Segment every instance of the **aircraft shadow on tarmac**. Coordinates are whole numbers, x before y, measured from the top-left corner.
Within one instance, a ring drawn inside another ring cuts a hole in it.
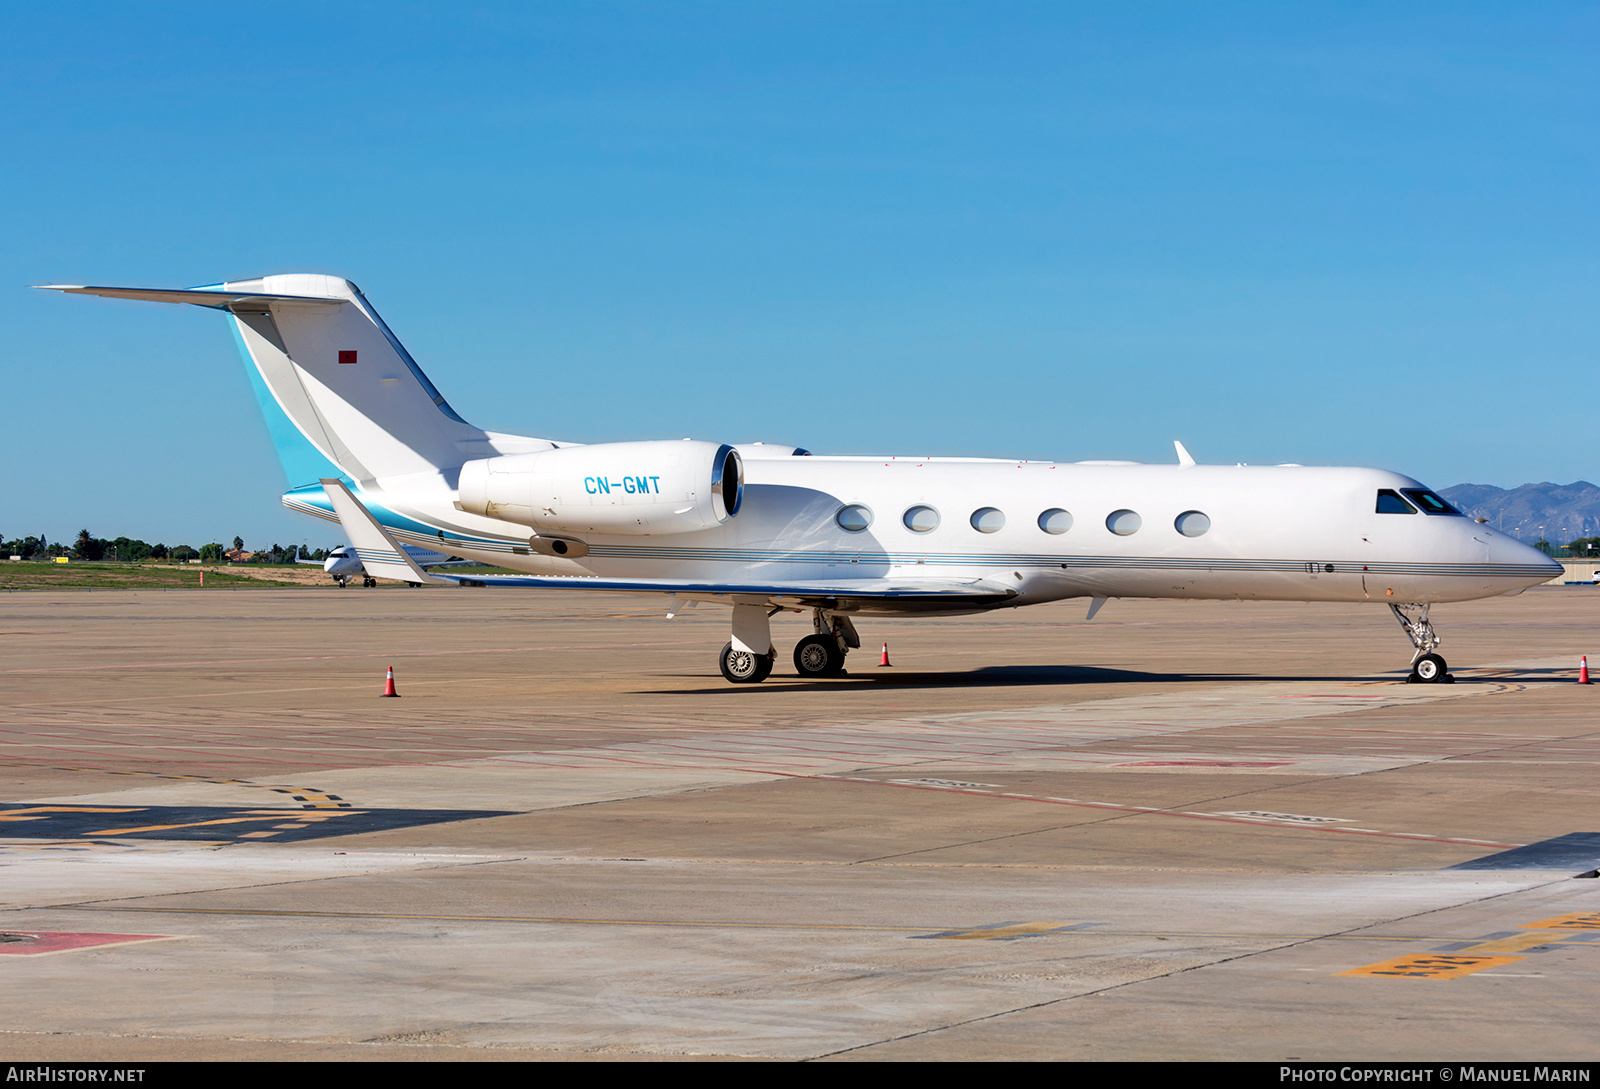
[[[1159,672],[1079,665],[1016,665],[990,666],[962,672],[923,672],[868,665],[850,670],[846,676],[814,681],[778,672],[762,684],[730,686],[708,683],[704,688],[647,690],[648,694],[673,695],[826,689],[844,686],[868,686],[876,688],[919,689],[1062,686],[1092,684],[1152,684],[1180,682],[1316,682],[1321,683],[1404,682],[1408,671],[1401,669],[1371,674],[1215,672]],[[1568,681],[1576,678],[1573,670],[1556,667],[1542,667],[1474,670],[1469,667],[1455,674],[1460,683]]]
[[[659,690],[650,694],[698,694],[716,692],[740,692],[814,690],[853,686],[911,689],[1062,686],[1066,685],[1195,682],[1303,681],[1344,682],[1403,679],[1403,674],[1371,676],[1280,674],[1155,672],[1077,665],[1010,665],[985,667],[961,672],[921,672],[869,666],[851,670],[846,676],[822,680],[812,680],[776,673],[760,685],[725,686],[718,684],[690,690]]]

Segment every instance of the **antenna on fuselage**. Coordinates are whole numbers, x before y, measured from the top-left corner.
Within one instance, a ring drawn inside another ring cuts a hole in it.
[[[1193,467],[1197,464],[1195,460],[1179,440],[1174,440],[1174,445],[1180,467]]]

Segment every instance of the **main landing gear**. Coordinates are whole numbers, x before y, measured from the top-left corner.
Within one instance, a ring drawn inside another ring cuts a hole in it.
[[[770,635],[770,617],[780,610],[762,603],[735,604],[733,610],[733,638],[723,647],[719,657],[719,666],[724,678],[733,683],[757,683],[769,677],[776,659],[776,651]],[[849,618],[815,609],[813,613],[814,634],[798,641],[793,654],[796,671],[801,678],[816,679],[845,675],[845,659],[849,650],[860,646],[859,636]]]
[[[797,673],[805,679],[841,676],[845,674],[845,660],[849,650],[860,646],[860,638],[848,616],[827,614],[817,608],[813,613],[814,634],[801,640],[795,647],[794,658]]]
[[[1401,605],[1390,603],[1391,611],[1415,648],[1407,683],[1454,683],[1455,679],[1448,671],[1445,659],[1434,651],[1443,641],[1429,620],[1429,605]],[[1408,610],[1421,610],[1413,616]]]

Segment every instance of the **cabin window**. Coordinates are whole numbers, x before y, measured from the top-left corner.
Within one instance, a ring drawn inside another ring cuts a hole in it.
[[[1038,519],[1038,525],[1040,529],[1049,534],[1058,535],[1066,533],[1072,526],[1073,522],[1072,516],[1068,511],[1058,508],[1052,508],[1041,513]]]
[[[994,533],[1003,528],[1006,520],[1004,514],[1000,510],[990,507],[985,507],[974,511],[970,518],[970,523],[974,529],[984,533]]]
[[[917,533],[929,533],[940,525],[940,516],[934,508],[924,505],[910,507],[903,515],[903,524],[910,530]]]
[[[1415,508],[1396,491],[1389,489],[1381,489],[1377,494],[1376,513],[1385,514],[1416,514]]]
[[[872,513],[867,507],[857,504],[853,504],[843,507],[836,515],[836,523],[847,532],[860,532],[866,530],[872,523]]]
[[[1192,538],[1204,535],[1211,527],[1211,521],[1205,513],[1192,510],[1181,514],[1176,518],[1174,526],[1181,535]]]
[[[1114,512],[1106,518],[1106,526],[1113,533],[1120,536],[1127,536],[1135,533],[1142,527],[1142,518],[1138,513],[1131,510],[1123,509]]]
[[[1425,489],[1405,489],[1403,494],[1428,515],[1450,515],[1461,516],[1461,512],[1435,493]]]

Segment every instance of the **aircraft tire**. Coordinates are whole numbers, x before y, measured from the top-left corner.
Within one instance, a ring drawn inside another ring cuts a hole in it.
[[[1446,662],[1442,657],[1436,654],[1425,654],[1413,664],[1413,675],[1419,683],[1444,683],[1448,675]]]
[[[807,637],[796,644],[793,657],[797,673],[803,678],[817,678],[835,676],[842,672],[844,664],[844,655],[838,648],[837,640],[831,636],[818,634]]]
[[[720,668],[725,679],[732,683],[758,683],[766,679],[771,673],[774,657],[770,654],[762,656],[743,651],[736,651],[731,641],[723,647],[719,657]]]

